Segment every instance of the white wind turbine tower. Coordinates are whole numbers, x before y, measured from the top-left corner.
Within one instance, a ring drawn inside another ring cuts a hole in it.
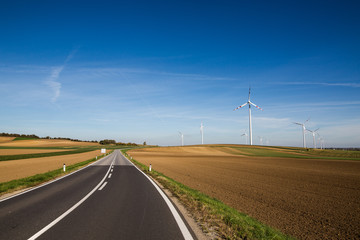
[[[324,149],[325,148],[324,143],[324,138],[322,137],[317,133],[319,137],[318,139],[320,142],[320,149]]]
[[[261,108],[250,101],[250,94],[251,88],[249,88],[249,94],[248,101],[242,105],[234,109],[234,111],[245,106],[245,105],[249,105],[249,141],[251,146],[252,144],[252,130],[251,113],[251,105],[252,105],[261,110],[264,110],[262,109]]]
[[[317,148],[316,145],[315,135],[316,133],[319,129],[319,128],[315,130],[314,131],[307,129],[306,130],[312,133],[313,139],[313,148],[316,149]]]
[[[244,134],[240,135],[243,136],[245,136],[246,141],[246,145],[248,145],[248,137],[247,139],[248,135],[245,131]]]
[[[183,133],[179,132],[181,139],[181,143],[183,147],[184,145],[184,137]]]
[[[201,122],[200,130],[201,136],[201,144],[204,144],[203,137],[203,133],[204,129],[203,122]]]
[[[308,119],[303,123],[292,122],[295,124],[302,126],[303,138],[303,148],[306,148],[306,142],[305,133],[306,129],[305,124],[309,119]]]

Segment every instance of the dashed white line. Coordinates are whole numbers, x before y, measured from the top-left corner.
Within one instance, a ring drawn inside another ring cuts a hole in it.
[[[109,178],[111,178],[112,174],[110,173],[108,177]]]
[[[32,240],[36,239],[40,236],[45,232],[55,225],[61,220],[64,218],[75,209],[80,205],[96,191],[102,183],[102,189],[106,184],[108,182],[103,183],[107,177],[111,168],[111,165],[104,177],[94,189],[90,192],[83,198],[64,213],[49,224],[31,237],[27,240]]]
[[[106,186],[107,182],[104,182],[102,186],[98,189],[100,191]]]

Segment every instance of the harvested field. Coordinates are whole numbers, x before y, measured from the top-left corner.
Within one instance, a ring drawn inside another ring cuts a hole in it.
[[[100,150],[96,150],[90,152],[61,156],[34,158],[20,160],[6,161],[0,162],[0,182],[5,182],[16,179],[22,178],[49,171],[61,168],[65,162],[66,166],[87,160],[101,155]]]
[[[13,141],[14,138],[15,140],[15,137],[0,137],[0,143],[3,143]]]
[[[69,151],[68,149],[0,149],[0,155],[12,155],[25,154],[42,153],[54,152]]]
[[[250,156],[241,155],[247,153],[239,148],[207,146],[209,147],[176,147],[135,149],[128,152],[132,157],[146,165],[152,164],[154,169],[190,187],[201,191],[265,223],[299,239],[360,239],[360,178],[360,161],[354,160],[344,160],[280,157]],[[282,150],[275,150],[267,149],[270,156]],[[291,151],[285,150],[286,154],[291,154]],[[298,155],[298,152],[294,152],[294,156]]]
[[[98,143],[84,142],[77,142],[68,140],[48,139],[32,139],[28,140],[10,141],[0,142],[0,146],[13,147],[63,147],[82,146],[95,146],[99,145]]]

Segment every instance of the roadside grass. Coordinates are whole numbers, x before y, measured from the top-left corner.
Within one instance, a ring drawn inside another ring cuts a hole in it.
[[[76,149],[68,151],[53,152],[41,153],[24,154],[10,155],[0,155],[0,161],[5,161],[16,160],[33,158],[48,157],[53,156],[57,156],[75,154],[89,152],[95,150],[94,148],[78,148],[80,149]]]
[[[63,168],[61,168],[51,171],[44,173],[38,174],[28,177],[11,181],[0,183],[0,195],[30,187],[33,187],[54,179],[59,177],[70,173],[93,162],[98,160],[111,153],[112,151],[110,153],[102,155],[97,158],[98,159],[94,158],[81,162],[72,165],[66,166],[66,172],[63,172]]]
[[[250,217],[245,214],[239,212],[235,209],[230,207],[218,200],[182,184],[174,180],[155,170],[149,171],[148,167],[132,158],[128,157],[127,150],[122,150],[122,153],[143,171],[162,184],[163,186],[171,191],[173,195],[177,197],[191,213],[197,222],[201,225],[203,232],[207,233],[210,231],[215,230],[219,237],[223,239],[254,239],[289,240],[294,238],[286,235],[266,225],[261,223],[255,219]]]

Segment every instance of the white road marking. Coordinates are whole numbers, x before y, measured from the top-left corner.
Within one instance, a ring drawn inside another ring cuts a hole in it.
[[[107,182],[104,182],[102,186],[98,189],[100,191],[106,186]]]
[[[96,191],[99,187],[104,182],[108,175],[112,165],[114,161],[113,161],[104,177],[94,189],[90,192],[83,198],[64,213],[54,220],[53,221],[38,232],[28,239],[29,240],[34,240],[40,236],[48,230],[55,225],[69,214],[75,209],[79,206]]]
[[[112,174],[110,173],[108,177],[109,178],[111,178]]]
[[[127,160],[140,172],[153,184],[156,189],[160,194],[168,206],[176,221],[178,225],[185,240],[193,240],[193,238],[190,232],[185,224],[183,220],[172,203],[166,195],[158,186],[153,180],[142,171],[135,166],[132,162],[127,159],[125,160]]]

